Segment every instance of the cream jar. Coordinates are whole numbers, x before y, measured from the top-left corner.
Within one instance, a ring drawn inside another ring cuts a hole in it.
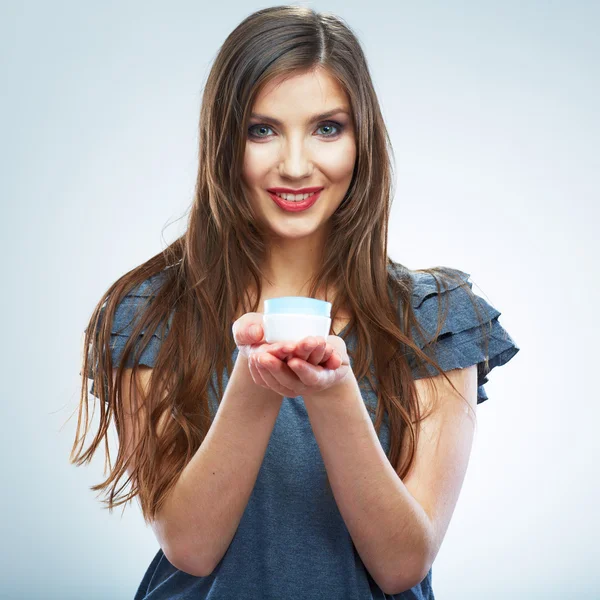
[[[329,302],[307,297],[289,296],[269,299],[264,301],[263,325],[266,343],[287,342],[298,342],[309,336],[328,338],[331,325],[331,303]]]

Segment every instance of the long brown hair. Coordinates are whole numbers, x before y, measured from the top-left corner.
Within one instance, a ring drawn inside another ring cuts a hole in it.
[[[407,356],[412,353],[421,372],[425,361],[443,373],[435,358],[435,343],[447,315],[440,313],[436,335],[421,349],[411,336],[413,327],[426,339],[411,306],[411,271],[387,257],[388,220],[393,196],[393,152],[363,51],[354,33],[339,17],[300,6],[279,6],[261,9],[244,19],[226,39],[214,61],[204,89],[199,122],[199,162],[193,203],[186,232],[166,249],[129,272],[112,285],[96,305],[85,333],[77,432],[70,459],[77,466],[89,461],[104,437],[110,476],[91,490],[107,490],[109,510],[138,496],[145,522],[152,522],[182,471],[201,444],[211,424],[208,395],[213,370],[218,382],[218,398],[223,397],[222,378],[225,366],[231,374],[234,343],[231,328],[240,308],[245,312],[257,312],[261,295],[261,267],[268,252],[268,232],[261,226],[240,182],[249,116],[255,98],[265,84],[275,78],[323,68],[336,79],[350,97],[357,145],[357,159],[348,192],[331,219],[331,230],[321,268],[310,282],[310,297],[316,297],[318,290],[335,290],[331,321],[343,306],[352,314],[344,338],[356,333],[353,370],[359,383],[366,376],[378,396],[375,424],[378,433],[385,412],[389,419],[390,446],[388,458],[395,467],[401,454],[401,439],[409,435],[409,452],[397,473],[402,479],[413,463],[422,416]],[[140,352],[157,338],[143,334],[146,330],[164,332],[167,320],[171,326],[161,342],[144,405],[148,408],[148,425],[133,453],[136,468],[120,490],[131,480],[133,489],[119,499],[116,485],[130,463],[121,446],[113,469],[106,435],[113,414],[118,435],[122,440],[121,373],[131,358],[135,376]],[[162,283],[149,297],[129,338],[117,369],[113,371],[110,349],[111,327],[117,305],[145,280],[160,274]],[[88,431],[88,375],[92,372],[100,407],[100,425],[94,439],[84,452],[83,443]],[[469,286],[445,267],[418,270],[434,275],[438,292],[450,282],[463,286],[480,314]],[[165,432],[159,437],[155,426],[167,418]],[[248,291],[253,285],[258,294],[251,299]]]

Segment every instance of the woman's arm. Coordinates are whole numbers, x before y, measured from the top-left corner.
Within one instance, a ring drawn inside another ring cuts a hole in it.
[[[234,536],[255,484],[284,396],[258,385],[252,380],[246,357],[238,355],[221,402],[206,437],[182,473],[161,511],[161,521],[165,522],[166,534],[173,557],[170,561],[180,570],[196,576],[209,575],[225,553]]]
[[[393,595],[409,589],[424,579],[423,569],[429,556],[430,540],[430,523],[424,509],[406,488],[387,458],[361,394],[355,375],[351,373],[342,383],[320,392],[302,395],[315,437],[320,449],[334,497],[358,553],[373,579],[386,594]]]

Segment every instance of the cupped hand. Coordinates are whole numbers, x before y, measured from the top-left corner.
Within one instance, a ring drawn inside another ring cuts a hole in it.
[[[293,397],[322,391],[342,381],[350,372],[349,360],[344,340],[338,336],[309,336],[298,342],[278,342],[269,344],[264,341],[263,314],[259,313],[245,313],[233,324],[232,331],[239,353],[247,359],[250,372],[255,382],[263,387],[273,390],[284,396]],[[252,326],[259,326],[257,334],[251,332]]]

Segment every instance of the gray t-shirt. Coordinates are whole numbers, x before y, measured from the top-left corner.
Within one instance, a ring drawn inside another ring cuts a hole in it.
[[[432,569],[420,583],[409,590],[393,596],[385,595],[369,574],[354,546],[331,489],[324,464],[301,397],[284,398],[253,490],[235,535],[223,558],[208,577],[196,577],[174,568],[160,548],[142,578],[134,600],[199,600],[204,598],[214,600],[252,599],[269,600],[366,600],[387,598],[433,600]],[[450,301],[447,316],[439,336],[437,360],[444,371],[478,365],[478,404],[488,399],[484,387],[490,370],[507,363],[520,349],[497,320],[500,312],[478,295],[477,300],[483,319],[489,323],[489,370],[484,369],[485,355],[482,334],[474,308],[465,291],[453,283],[443,295]],[[118,306],[113,325],[111,343],[114,363],[118,363],[125,341],[133,326],[133,311],[152,296],[160,283],[160,273],[145,281]],[[429,336],[426,341],[414,336],[420,348],[436,331],[438,305],[435,281],[430,274],[409,272],[414,283],[411,300],[417,319]],[[153,367],[161,340],[160,334],[155,331],[139,362]],[[374,422],[377,396],[366,378],[360,382],[362,395]],[[390,449],[387,412],[378,436],[385,453]],[[424,376],[417,372],[414,357],[410,353],[407,357],[415,379]],[[450,268],[472,287],[469,273]],[[218,407],[212,389],[209,398],[213,417]],[[354,335],[345,339],[349,351],[355,348]],[[229,375],[225,369],[223,390],[227,384]],[[428,367],[429,374],[436,375],[435,369]],[[233,353],[233,361],[237,358],[237,347]],[[216,373],[212,382],[216,390]]]

